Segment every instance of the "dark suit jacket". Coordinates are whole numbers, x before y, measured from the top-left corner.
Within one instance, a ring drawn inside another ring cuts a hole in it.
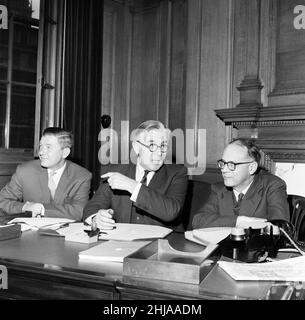
[[[241,203],[239,214],[241,216],[264,218],[270,221],[271,220],[279,219],[289,221],[290,217],[286,191],[286,185],[284,181],[276,176],[263,171],[256,174],[252,184],[246,193]],[[193,219],[193,228],[216,227],[226,226],[229,227],[234,227],[236,224],[237,215],[235,215],[233,209],[234,205],[232,188],[225,187],[222,182],[212,185],[211,193],[208,201],[198,212]]]
[[[184,202],[188,182],[187,171],[184,166],[175,164],[167,165],[165,164],[155,173],[148,186],[142,185],[138,194],[137,200],[134,204],[137,208],[141,209],[142,217],[140,223],[166,226],[171,227],[179,226],[181,228],[179,215]],[[100,209],[107,209],[112,208],[114,211],[114,219],[120,223],[131,223],[131,217],[132,202],[130,199],[131,194],[129,192],[120,190],[112,190],[107,182],[101,180],[100,185],[93,197],[88,203],[84,209],[84,219],[95,213]],[[136,165],[131,164],[129,165],[117,165],[112,167],[110,171],[115,172],[119,172],[135,180]]]
[[[21,213],[22,208],[26,201],[42,203],[45,208],[45,217],[51,217],[69,218],[81,221],[83,208],[87,203],[89,196],[91,173],[84,168],[70,161],[66,161],[66,167],[60,179],[53,200],[48,187],[48,176],[47,169],[41,167],[39,160],[33,160],[18,166],[16,171],[11,180],[0,192],[0,208],[8,214]]]

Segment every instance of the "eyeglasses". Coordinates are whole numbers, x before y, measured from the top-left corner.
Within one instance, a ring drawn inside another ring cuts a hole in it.
[[[217,161],[217,164],[220,169],[222,169],[227,165],[229,170],[232,171],[234,171],[235,170],[237,165],[246,164],[248,164],[253,162],[255,161],[241,162],[237,163],[230,161],[227,162],[221,159]]]
[[[159,146],[156,144],[152,143],[148,145],[147,145],[143,143],[138,140],[135,141],[137,142],[149,149],[150,152],[156,152],[159,147],[160,149],[162,153],[166,153],[168,149],[168,145],[165,143],[163,143]]]

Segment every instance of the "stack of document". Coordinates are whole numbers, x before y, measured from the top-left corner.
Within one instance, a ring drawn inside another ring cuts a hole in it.
[[[279,261],[263,263],[240,263],[234,262],[218,261],[218,265],[235,280],[272,281],[305,281],[305,256],[301,256],[299,257],[291,258]]]
[[[107,261],[118,262],[123,262],[124,258],[140,249],[141,248],[150,243],[150,241],[122,241],[110,240],[86,250],[79,253],[79,259],[84,260],[95,262],[103,262]]]
[[[55,230],[59,228],[63,225],[65,224],[74,222],[75,221],[70,219],[64,218],[53,218],[49,217],[35,218],[23,218],[19,217],[21,218],[16,218],[8,222],[8,224],[16,224],[16,223],[21,225],[21,230],[22,232],[28,230],[37,230],[42,228],[46,228],[50,229]]]
[[[186,231],[185,233],[185,237],[186,239],[203,245],[206,246],[209,244],[217,244],[228,236],[231,232],[232,227],[215,227],[213,228],[209,228],[195,229],[191,231]]]
[[[160,226],[153,225],[135,224],[119,223],[115,223],[115,229],[109,230],[105,230],[100,234],[99,239],[104,240],[124,240],[129,241],[143,239],[143,240],[148,239],[154,239],[163,238],[172,232],[172,229]]]
[[[99,240],[118,240],[123,241],[144,240],[148,239],[149,240],[163,238],[173,231],[171,229],[159,226],[151,225],[138,224],[116,223],[114,229],[110,230],[100,230]],[[74,223],[69,225],[69,227],[56,230],[60,235],[65,236],[65,240],[74,239],[80,236],[85,234],[84,230],[91,230],[91,226],[86,226],[82,223]]]

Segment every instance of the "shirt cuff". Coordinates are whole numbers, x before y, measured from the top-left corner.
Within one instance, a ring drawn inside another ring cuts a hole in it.
[[[85,221],[88,225],[91,225],[92,221],[92,219],[96,216],[96,212],[95,214],[93,214],[86,218]]]
[[[131,195],[130,200],[134,202],[136,202],[138,195],[139,192],[142,185],[141,183],[138,183],[135,188],[132,194]]]
[[[30,202],[28,201],[25,203],[24,204],[22,207],[22,212],[25,212],[25,206]]]
[[[45,215],[45,209],[44,205],[42,205],[41,212],[41,216],[44,217]]]

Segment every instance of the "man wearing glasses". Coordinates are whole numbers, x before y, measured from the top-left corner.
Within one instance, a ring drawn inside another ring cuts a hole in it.
[[[266,172],[265,170],[260,170],[259,165],[261,156],[258,148],[251,139],[240,138],[232,141],[225,149],[221,158],[217,163],[221,171],[223,178],[223,182],[212,185],[211,193],[208,201],[193,218],[193,228],[216,227],[245,227],[267,220],[269,221],[278,219],[289,221],[289,210],[287,201],[286,186],[285,182],[276,176]]]
[[[182,227],[180,213],[184,202],[188,181],[186,168],[182,165],[170,164],[164,164],[168,148],[168,143],[170,135],[170,131],[159,121],[150,120],[143,123],[136,129],[132,133],[131,137],[133,149],[136,155],[136,163],[114,165],[109,172],[101,176],[101,182],[99,188],[84,209],[84,220],[88,223],[95,222],[100,229],[113,229],[115,222],[159,225],[174,228],[180,231]]]

